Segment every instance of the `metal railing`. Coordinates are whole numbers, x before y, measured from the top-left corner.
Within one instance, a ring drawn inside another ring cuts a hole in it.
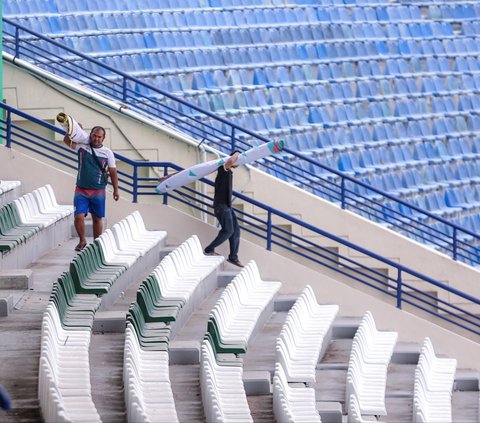
[[[105,64],[84,54],[78,52],[8,19],[3,18],[3,40],[4,50],[12,54],[15,59],[22,59],[49,72],[80,84],[100,94],[128,105],[131,109],[176,128],[198,140],[224,152],[236,149],[244,150],[269,140],[199,107]],[[452,258],[473,265],[480,265],[480,235],[409,203],[331,168],[311,158],[287,148],[285,154],[274,161],[267,159],[256,165],[261,169],[312,193],[333,202],[346,209],[385,225],[415,240],[426,244],[448,255]]]
[[[398,308],[410,310],[432,316],[454,328],[461,329],[475,335],[480,335],[480,299],[474,297],[354,244],[242,194],[235,192],[236,198],[256,211],[255,215],[236,208],[242,230],[252,235],[269,250],[275,249],[281,252],[302,258],[326,269],[354,284],[359,283],[384,294],[385,299]],[[71,169],[76,169],[76,153],[59,141],[52,141],[54,134],[65,134],[61,129],[2,103],[0,104],[3,114],[0,124],[0,138],[4,140],[6,146],[29,150],[29,154],[39,155],[45,160],[61,164]],[[130,168],[130,171],[118,170],[120,189],[132,196],[132,201],[137,201],[140,196],[158,195],[154,189],[159,180],[148,176],[140,176],[142,168],[163,168],[165,175],[171,170],[177,171],[183,169],[173,163],[136,161],[116,153],[115,155],[121,169]],[[162,203],[176,207],[185,205],[198,212],[213,215],[212,197],[202,192],[186,186],[164,195]],[[355,253],[348,257],[322,245],[314,240],[321,237],[329,239],[332,245],[342,246]],[[52,138],[47,138],[38,134],[33,130],[25,129],[21,123],[26,120],[33,123],[52,132]],[[363,264],[359,256],[367,257],[371,265]],[[200,183],[215,185],[210,180],[202,179]],[[453,297],[457,298],[455,304],[449,301]],[[285,223],[290,226],[291,230],[285,229]]]

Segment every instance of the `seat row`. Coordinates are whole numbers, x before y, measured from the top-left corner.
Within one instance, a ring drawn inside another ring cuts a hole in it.
[[[232,423],[243,422],[248,423],[253,422],[244,387],[243,380],[243,372],[242,361],[232,357],[228,354],[220,354],[215,348],[215,344],[207,334],[201,345],[200,364],[200,382],[203,408],[207,422],[224,423]]]
[[[125,401],[127,412],[127,421],[131,423],[136,422],[158,422],[173,423],[179,421],[176,410],[169,374],[169,345],[170,329],[163,323],[154,323],[145,321],[145,317],[142,310],[137,303],[132,303],[127,316],[127,323],[125,333],[123,376]]]
[[[386,382],[388,367],[398,336],[397,332],[381,332],[377,330],[375,324],[372,314],[368,310],[362,320],[353,340],[351,352],[348,367],[346,385],[346,397],[348,400],[348,406],[350,406],[350,399],[352,395],[356,398],[361,414],[372,415],[386,415],[387,413],[385,406],[385,396]]]
[[[276,363],[280,363],[288,382],[315,383],[316,368],[323,345],[324,338],[328,332],[338,312],[338,305],[318,305],[312,287],[308,284],[289,312],[276,343]]]
[[[62,275],[54,287],[50,301],[43,316],[42,325],[38,391],[39,401],[44,421],[68,422],[79,421],[101,422],[100,417],[93,402],[91,394],[89,355],[89,345],[94,314],[99,304],[99,299],[94,295],[77,296],[74,290],[72,282],[66,275]]]
[[[204,11],[197,14],[199,19],[187,24],[181,20],[172,31],[168,18],[164,13],[154,12],[135,11],[127,13],[118,11],[115,12],[54,15],[32,15],[13,18],[19,23],[38,32],[42,31],[57,39],[68,33],[68,37],[83,36],[100,36],[115,43],[114,38],[119,35],[130,35],[144,41],[140,44],[145,48],[153,48],[152,41],[161,39],[165,46],[181,46],[227,44],[260,44],[270,42],[290,42],[302,40],[363,39],[412,38],[438,38],[453,37],[453,28],[450,23],[421,21],[407,22],[390,21],[386,22],[361,22],[341,23],[318,21],[259,23],[255,26],[241,24],[217,22],[212,13]],[[98,34],[106,28],[116,32],[112,34]],[[462,38],[457,37],[452,40],[461,42]],[[175,17],[181,16],[178,12]]]
[[[140,213],[136,211],[108,229],[92,243],[90,244],[75,257],[70,264],[70,272],[78,293],[92,293],[101,295],[107,293],[112,285],[139,257],[143,256],[165,239],[167,235],[165,231],[147,231]]]
[[[0,208],[0,251],[7,252],[24,243],[34,235],[46,228],[52,225],[73,213],[73,207],[58,205],[51,186],[47,185],[29,193]]]
[[[436,73],[478,72],[480,68],[478,43],[472,38],[463,43],[458,43],[448,40],[443,43],[439,40],[380,40],[370,41],[354,40],[350,41],[312,42],[275,43],[255,45],[243,45],[200,47],[191,46],[163,48],[159,52],[157,46],[151,49],[133,48],[125,53],[98,51],[99,45],[89,38],[73,39],[66,38],[64,41],[70,48],[83,50],[90,53],[95,53],[94,57],[121,71],[134,71],[138,77],[175,72],[196,71],[200,69],[258,68],[299,65],[310,65],[312,79],[347,78],[389,75],[408,77],[420,72]],[[360,68],[355,72],[355,64],[361,60],[379,64],[380,71]],[[65,54],[59,47],[42,41],[39,46],[60,56]],[[82,62],[77,59],[82,66],[92,66],[88,62]],[[350,63],[349,67],[341,67],[344,62]],[[127,37],[119,35],[120,40]]]
[[[275,371],[273,379],[273,409],[276,421],[279,423],[302,423],[320,423],[321,419],[316,406],[315,389],[310,387],[300,386],[296,385],[290,386],[288,382],[285,370],[280,362],[276,362],[275,367]]]
[[[413,422],[418,423],[436,423],[452,421],[452,394],[457,363],[456,359],[446,358],[439,358],[435,354],[431,340],[427,337],[424,341],[417,366],[415,370],[415,375],[413,405]]]
[[[208,323],[208,329],[217,352],[245,353],[251,336],[261,319],[262,314],[272,302],[273,298],[281,286],[281,282],[265,282],[261,279],[257,265],[254,261],[250,261],[225,289],[210,313]]]
[[[71,271],[62,274],[54,286],[42,323],[41,348],[39,372],[39,399],[44,421],[100,421],[91,394],[89,355],[89,345],[94,316],[101,303],[100,295],[106,294],[119,276],[132,266],[139,257],[165,237],[166,233],[162,231],[146,231],[139,212],[134,212],[98,238],[79,253],[70,266]]]
[[[225,259],[221,256],[205,256],[197,236],[193,235],[163,259],[160,263],[141,285],[137,293],[137,303],[141,308],[147,322],[175,322],[177,327],[181,328],[195,308],[207,296],[212,287],[206,280],[212,277],[216,280],[216,274]]]
[[[390,78],[382,80],[345,82],[341,83],[320,81],[311,81],[291,86],[280,84],[272,84],[266,81],[258,86],[252,86],[247,75],[242,75],[246,70],[232,70],[227,72],[227,79],[222,71],[214,71],[211,75],[206,72],[193,73],[190,78],[186,75],[170,75],[148,79],[146,83],[151,83],[161,90],[184,96],[190,101],[205,109],[229,116],[233,116],[246,111],[255,113],[283,109],[294,109],[302,107],[347,106],[354,107],[358,116],[366,116],[374,105],[388,103],[393,100],[396,105],[388,105],[388,113],[401,115],[418,114],[419,109],[426,113],[444,113],[455,114],[462,111],[473,111],[480,107],[480,97],[477,88],[460,90],[458,84],[451,90],[446,87],[444,80],[440,77],[422,78],[420,86],[416,78],[400,78],[394,81]],[[480,74],[475,76],[474,83],[480,87]],[[372,116],[379,113],[372,109]]]
[[[479,19],[480,17],[480,9],[479,5],[474,3],[458,4],[441,4],[437,3],[433,4],[429,3],[428,6],[428,10],[427,14],[428,18],[438,20],[449,20],[456,21],[460,20]]]
[[[356,5],[342,6],[301,5],[291,6],[277,5],[273,7],[256,3],[254,7],[249,7],[221,8],[210,9],[206,7],[200,9],[180,8],[176,10],[162,9],[158,3],[152,10],[147,7],[138,8],[134,6],[116,9],[121,13],[114,13],[110,11],[86,8],[79,10],[74,9],[49,12],[52,13],[66,15],[73,12],[89,12],[99,16],[98,23],[105,23],[97,29],[114,29],[120,27],[127,27],[130,22],[141,24],[145,27],[170,27],[172,22],[178,27],[243,26],[247,25],[254,26],[265,24],[272,25],[286,23],[290,24],[310,22],[340,22],[344,23],[361,22],[385,22],[392,21],[401,22],[422,21],[419,8],[415,6],[404,6],[392,4],[387,7],[380,5],[366,6]],[[5,13],[10,16],[30,14],[28,8],[13,10],[7,6]],[[138,11],[144,11],[148,9],[148,13],[143,12],[141,18],[136,17]],[[45,13],[44,9],[35,13]],[[154,16],[145,16],[149,14]]]
[[[220,7],[224,6],[226,7],[250,5],[271,5],[270,0],[224,0],[223,2],[219,0],[114,0],[109,3],[110,7],[119,10],[172,9]],[[5,15],[31,14],[46,13],[60,13],[64,14],[73,12],[90,11],[105,11],[105,3],[99,0],[73,0],[67,5],[59,1],[53,0],[24,0],[20,3],[14,0],[5,0],[4,5],[4,11]]]
[[[219,256],[205,256],[197,236],[193,235],[164,258],[154,270],[143,282],[137,292],[136,301],[131,304],[127,318],[127,326],[124,356],[124,374],[125,400],[129,422],[148,421],[163,422],[178,421],[169,378],[169,360],[168,351],[173,329],[178,330],[191,315],[200,302],[206,297],[211,290],[208,286],[207,278],[213,274],[216,281],[216,272],[225,259]]]
[[[21,182],[19,181],[0,180],[0,206],[2,206],[8,203],[19,196],[14,193],[18,190],[20,190],[21,184]],[[10,198],[10,194],[15,197],[14,198]]]

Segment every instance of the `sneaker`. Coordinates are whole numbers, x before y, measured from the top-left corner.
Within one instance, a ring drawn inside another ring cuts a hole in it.
[[[238,267],[243,268],[244,266],[238,259],[236,260],[227,259],[227,263],[228,262]]]
[[[209,256],[218,256],[221,255],[215,252],[216,251],[210,252],[208,252],[204,251],[204,255]]]

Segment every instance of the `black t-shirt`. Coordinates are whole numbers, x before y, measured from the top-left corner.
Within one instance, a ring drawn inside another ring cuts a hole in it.
[[[232,186],[233,174],[231,170],[225,170],[223,166],[220,166],[217,171],[217,175],[215,181],[214,208],[220,205],[226,205],[231,207],[232,193]]]

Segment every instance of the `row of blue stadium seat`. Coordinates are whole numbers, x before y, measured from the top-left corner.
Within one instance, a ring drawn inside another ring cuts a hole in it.
[[[320,160],[325,157],[336,157],[339,153],[360,152],[361,157],[358,159],[363,167],[375,167],[395,168],[404,167],[405,163],[409,163],[415,160],[415,165],[431,163],[438,161],[480,160],[480,138],[474,136],[470,139],[466,137],[442,139],[438,139],[434,141],[416,141],[393,144],[370,144],[366,148],[362,138],[345,140],[343,144],[332,148],[332,141],[325,138],[329,136],[321,131],[292,134],[285,137],[288,147],[292,150],[311,155]],[[459,179],[467,176],[460,174]],[[468,174],[468,179],[472,176]]]
[[[422,21],[420,11],[417,7],[396,5],[369,7],[354,6],[350,7],[326,7],[322,6],[312,7],[263,7],[257,3],[255,8],[219,9],[182,9],[180,5],[176,11],[162,10],[159,6],[152,8],[160,11],[154,18],[162,20],[160,26],[169,27],[173,21],[178,27],[193,26],[228,26],[288,23],[311,22],[340,22],[344,23],[359,22],[377,22]],[[75,5],[75,1],[70,2],[66,10],[62,7],[57,11],[48,12],[46,9],[32,10],[38,7],[39,0],[29,2],[32,7],[26,7],[26,14],[36,14],[53,13],[66,14],[79,11],[91,12],[99,9],[83,7],[78,9],[70,6]],[[128,12],[112,14],[118,19],[119,26],[125,28]],[[149,8],[141,7],[119,7],[112,10],[127,11],[141,11]],[[5,15],[22,16],[22,8],[10,11],[7,6]],[[85,0],[75,0],[82,4]]]
[[[311,130],[313,126],[324,129],[347,126],[367,126],[372,132],[372,141],[395,141],[395,124],[405,122],[408,128],[417,133],[419,137],[435,138],[450,135],[469,135],[480,131],[480,117],[476,115],[470,116],[467,112],[465,116],[447,117],[440,115],[417,115],[414,120],[402,117],[384,116],[386,113],[380,108],[375,112],[377,116],[360,119],[355,114],[350,120],[347,111],[336,108],[336,113],[332,115],[327,107],[316,107],[278,110],[274,113],[270,112],[244,113],[229,116],[229,120],[240,126],[271,137],[277,135],[294,132]]]
[[[111,4],[117,9],[133,10],[165,8],[179,9],[184,8],[203,8],[212,7],[216,8],[231,7],[256,6],[263,5],[277,5],[292,4],[283,0],[113,0]],[[38,13],[46,10],[49,12],[66,12],[74,8],[75,11],[90,10],[104,10],[106,4],[99,0],[72,0],[68,6],[63,2],[52,0],[37,0],[21,1],[27,5],[19,7],[16,0],[4,0],[6,9],[11,13],[19,13],[18,8],[24,14],[24,7],[31,13]],[[334,5],[367,5],[388,4],[390,3],[383,0],[297,0],[296,4],[329,6]]]
[[[461,172],[457,170],[457,162],[452,166],[451,161],[448,156],[440,157],[435,145],[419,143],[414,145],[413,151],[409,148],[397,146],[396,150],[392,149],[386,150],[372,150],[370,149],[340,153],[337,158],[338,169],[353,176],[374,175],[380,173],[385,174],[397,171],[401,174],[408,169],[422,169],[427,163],[429,167],[436,163],[439,169],[443,170],[443,178],[434,182],[450,181],[457,180],[455,175]],[[478,166],[471,160],[462,162],[462,173],[468,173],[472,171],[478,171]],[[404,177],[405,183],[402,188],[419,190],[421,188],[410,184],[414,181],[409,177]],[[480,161],[480,156],[476,155],[476,161]],[[444,170],[447,169],[448,173]]]
[[[354,37],[355,41],[327,40],[320,44],[315,37],[300,42],[300,38],[293,40],[272,39],[268,42],[263,42],[262,31],[258,30],[258,43],[249,39],[253,32],[237,30],[234,37],[229,38],[233,31],[227,31],[223,34],[217,31],[166,31],[124,32],[108,34],[74,35],[64,35],[53,38],[68,46],[78,49],[82,52],[104,54],[110,52],[118,52],[131,50],[142,52],[146,49],[155,50],[159,49],[166,50],[180,48],[193,49],[203,47],[215,48],[223,50],[227,48],[248,48],[261,62],[267,62],[278,56],[283,60],[306,60],[325,57],[337,57],[376,56],[382,54],[414,56],[435,55],[455,55],[460,54],[467,55],[478,54],[480,50],[478,37],[447,38],[443,37],[425,40],[401,37],[371,40],[360,37]],[[285,30],[272,31],[276,35],[289,32]],[[46,32],[37,27],[36,32]],[[227,39],[224,34],[229,34]]]
[[[181,37],[182,33],[199,27],[211,34],[210,40],[225,44],[267,43],[271,40],[282,41],[359,38],[364,39],[405,38],[442,38],[446,36],[453,36],[452,24],[444,22],[381,23],[352,23],[348,24],[330,23],[286,23],[280,22],[262,26],[239,26],[234,23],[226,25],[217,25],[214,19],[208,12],[199,12],[199,16],[209,16],[210,21],[198,20],[193,20],[186,23],[182,22],[176,25],[172,37]],[[120,30],[124,29],[130,31],[137,29],[142,33],[146,31],[157,32],[159,28],[170,28],[167,17],[159,13],[135,12],[105,12],[105,13],[69,15],[34,15],[21,17],[15,20],[20,24],[39,32],[54,34],[63,33],[78,33],[85,36],[88,31]],[[185,41],[178,40],[180,44],[185,45]]]
[[[357,174],[362,182],[378,189],[398,196],[419,206],[425,210],[429,210],[435,213],[458,215],[463,212],[479,208],[480,188],[465,181],[455,181],[452,166],[444,164],[438,164],[423,170],[416,168],[401,171],[392,170],[382,173],[374,172],[366,173],[361,171]],[[282,179],[289,181],[293,179],[298,179],[303,177],[306,185],[312,185],[311,181],[318,180],[318,177],[329,178],[335,175],[326,171],[322,173],[312,167],[311,163],[304,161],[299,161],[289,168],[277,166],[269,170]],[[373,191],[359,185],[354,185],[349,188],[356,194],[362,197],[382,199]],[[333,169],[337,167],[335,161],[326,162],[326,165]],[[339,160],[339,170],[344,170]],[[347,169],[346,173],[354,174]],[[452,184],[447,182],[453,180]]]
[[[367,121],[348,126],[342,124],[306,123],[304,118],[297,114],[291,114],[287,117],[290,127],[279,127],[284,121],[278,120],[270,113],[251,113],[240,116],[233,116],[229,119],[237,125],[257,132],[267,137],[282,137],[295,131],[300,132],[307,132],[313,130],[307,124],[313,125],[325,135],[323,141],[326,148],[341,149],[352,140],[359,144],[363,143],[367,146],[374,144],[384,144],[401,143],[412,139],[421,140],[434,140],[447,137],[462,137],[475,135],[480,132],[480,118],[476,116],[470,116],[467,121],[464,117],[450,118],[421,119],[408,121],[391,118],[389,122]],[[210,122],[211,127],[216,128],[220,133],[228,134],[228,128],[218,122]]]
[[[436,98],[435,102],[441,107],[440,101],[452,96],[456,109],[445,109],[451,111],[457,110],[466,111],[477,109],[478,99],[477,94],[480,90],[480,73],[472,77],[466,75],[445,77],[403,78],[387,78],[378,80],[349,82],[321,82],[301,84],[274,87],[260,84],[257,69],[253,73],[253,80],[250,72],[245,69],[231,69],[225,73],[221,70],[198,72],[191,74],[175,74],[145,78],[145,82],[157,87],[164,91],[178,93],[185,92],[189,99],[200,104],[207,109],[229,114],[232,109],[245,109],[249,111],[266,111],[271,109],[299,107],[303,104],[310,106],[340,103],[355,104],[366,99],[370,101],[390,99],[403,100],[429,100],[433,94]],[[139,85],[135,91],[152,97],[152,91]],[[464,85],[469,85],[465,91],[460,90]]]
[[[469,36],[479,34],[480,32],[480,17],[479,20],[473,21],[462,21],[461,26],[462,30],[462,34]]]
[[[473,76],[466,75],[434,76],[425,76],[421,78],[405,77],[340,82],[322,81],[306,81],[304,85],[299,83],[292,86],[276,86],[267,79],[264,70],[255,69],[253,73],[245,69],[231,69],[229,70],[202,71],[185,74],[173,74],[146,78],[145,82],[152,84],[165,91],[176,92],[186,90],[190,91],[190,95],[220,94],[219,107],[211,106],[211,110],[228,110],[233,108],[262,109],[267,109],[271,106],[296,107],[301,103],[309,105],[319,105],[330,102],[354,103],[366,99],[373,100],[391,98],[398,100],[427,98],[433,95],[440,100],[446,96],[451,96],[459,110],[470,110],[478,108],[478,98],[475,93],[480,92],[480,73]],[[300,73],[297,82],[302,75],[305,80],[310,72],[309,66],[296,68],[291,71]],[[206,102],[212,102],[209,97]]]
[[[82,11],[100,11],[112,9],[117,10],[174,9],[192,8],[225,7],[259,6],[262,5],[269,6],[273,4],[282,4],[282,1],[274,0],[112,0],[107,3],[100,0],[69,0],[68,2],[57,0],[3,0],[3,7],[4,15],[42,14],[45,13],[68,13]]]
[[[479,191],[478,184],[471,184],[467,182],[456,180],[451,166],[443,164],[438,164],[423,172],[417,168],[412,168],[405,171],[388,171],[381,174],[372,172],[368,175],[361,176],[361,181],[376,188],[399,196],[408,201],[410,199],[417,200],[422,196],[424,201],[433,202],[432,207],[424,209],[432,211],[448,207],[457,208],[453,212],[465,211],[470,209],[479,207],[478,199]],[[374,192],[358,185],[351,188],[358,194],[364,196],[375,196]]]
[[[458,107],[451,96],[435,97],[418,97],[411,99],[398,99],[391,101],[379,98],[375,100],[358,99],[356,102],[342,103],[337,102],[333,104],[326,99],[323,103],[317,102],[317,106],[303,102],[295,102],[288,88],[283,87],[279,89],[272,88],[268,90],[268,95],[263,91],[259,90],[251,91],[237,91],[233,93],[214,93],[187,98],[217,113],[233,116],[253,112],[297,113],[298,108],[306,110],[305,105],[309,107],[308,117],[310,122],[317,123],[347,122],[351,125],[360,120],[380,120],[384,121],[388,118],[406,117],[410,120],[421,119],[426,117],[457,116],[467,116],[480,110],[480,96],[476,95],[458,97]],[[175,76],[168,79],[176,79],[178,86],[174,83],[170,85],[170,90],[178,95],[182,93],[189,94],[188,87],[182,85]],[[295,87],[296,92],[300,92],[300,87]]]
[[[406,144],[375,148],[338,151],[317,149],[307,145],[307,140],[311,143],[316,141],[306,133],[303,138],[298,135],[285,137],[288,142],[288,147],[310,157],[312,153],[315,160],[331,168],[338,169],[357,177],[394,171],[399,171],[404,179],[405,188],[411,188],[417,186],[417,190],[423,191],[437,188],[437,182],[444,182],[448,177],[449,184],[453,186],[467,182],[479,182],[480,178],[476,172],[479,172],[480,154],[471,153],[464,159],[457,156],[450,156],[444,145],[440,140],[435,143],[419,143],[411,145]],[[432,177],[438,178],[443,177],[437,181],[435,180],[426,186],[413,177],[417,172],[422,172],[425,166],[435,166],[436,171],[432,173]],[[312,174],[319,174],[323,171],[309,162],[304,163],[310,163],[309,169]],[[441,155],[440,150],[445,150],[445,154]]]
[[[202,89],[194,75],[191,85],[184,79],[177,75],[161,77],[160,89],[178,94],[183,92],[193,101],[197,101],[207,106],[210,110],[221,113],[233,114],[246,111],[250,112],[275,110],[280,108],[287,109],[308,106],[333,107],[333,113],[341,108],[349,113],[357,115],[361,118],[372,117],[379,117],[379,108],[383,113],[383,117],[392,116],[413,116],[420,114],[445,114],[450,115],[463,114],[480,110],[480,95],[471,93],[456,95],[452,95],[444,91],[439,95],[435,89],[439,84],[433,85],[433,79],[439,82],[440,78],[427,78],[433,89],[429,89],[427,83],[422,81],[422,93],[414,96],[402,95],[391,95],[392,91],[390,85],[393,81],[394,88],[393,92],[407,93],[405,89],[408,82],[413,82],[418,93],[418,83],[412,78],[407,78],[401,85],[398,80],[383,80],[383,85],[376,81],[372,84],[365,81],[360,82],[356,97],[350,83],[317,84],[312,86],[299,85],[292,87],[271,87],[258,89],[223,91],[213,88],[206,88],[207,94],[202,91],[198,95],[196,89]],[[215,78],[218,84],[238,84],[237,88],[241,88],[242,78],[241,73],[229,72],[232,79],[226,80],[221,70],[213,73],[220,75],[223,81]],[[375,96],[364,96],[362,92],[363,83],[370,85],[377,84]],[[387,104],[389,98],[395,99],[394,103]],[[480,84],[480,75],[476,76]]]
[[[348,57],[345,48],[336,50],[334,44],[328,46],[331,54],[330,58],[327,51],[323,52],[318,60],[309,59],[322,50],[322,45],[302,44],[288,46],[274,46],[255,48],[220,48],[177,50],[162,52],[157,54],[161,68],[156,68],[151,60],[154,56],[147,54],[124,54],[120,56],[96,55],[103,58],[106,63],[114,63],[122,71],[129,71],[142,68],[160,73],[165,71],[180,70],[184,72],[189,68],[200,68],[221,69],[227,67],[235,67],[262,68],[276,62],[285,66],[268,66],[272,69],[283,68],[297,69],[302,62],[312,71],[306,80],[325,80],[389,75],[396,76],[413,76],[418,73],[426,72],[448,74],[453,72],[476,73],[480,71],[480,62],[478,54],[442,56],[437,57],[428,55],[407,57],[398,55],[399,58],[387,59],[380,54],[370,56]],[[290,78],[288,71],[281,70],[282,75],[277,75],[271,83],[285,83],[298,80],[293,74]],[[364,48],[367,43],[356,42],[355,46]],[[55,49],[51,47],[52,53],[56,53]],[[77,47],[72,43],[71,48]],[[342,46],[339,42],[338,47]],[[190,69],[194,71],[199,69]]]
[[[441,4],[437,3],[431,4],[428,5],[428,9],[427,18],[437,20],[441,19],[456,20],[460,20],[480,18],[480,5],[475,3],[459,4]]]

